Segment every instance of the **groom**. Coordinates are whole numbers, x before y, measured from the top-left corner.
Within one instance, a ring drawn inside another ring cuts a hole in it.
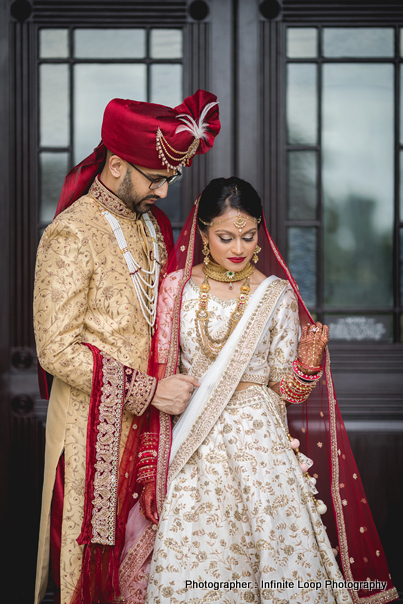
[[[195,154],[203,154],[211,148],[220,128],[216,96],[200,90],[175,108],[121,99],[113,99],[106,108],[102,126],[102,141],[93,153],[67,175],[54,221],[45,231],[38,250],[34,299],[34,324],[39,363],[53,378],[47,420],[45,467],[35,599],[36,604],[42,600],[47,587],[49,555],[55,584],[55,600],[73,604],[110,601],[119,595],[117,568],[128,512],[142,491],[135,479],[147,460],[147,445],[139,440],[147,420],[150,406],[169,414],[178,414],[186,407],[191,392],[199,383],[191,376],[174,376],[158,382],[148,371],[148,360],[154,325],[159,275],[173,246],[172,229],[166,216],[153,203],[166,196],[168,189],[181,175],[184,166],[190,165]],[[41,370],[42,392],[46,393],[48,383]]]

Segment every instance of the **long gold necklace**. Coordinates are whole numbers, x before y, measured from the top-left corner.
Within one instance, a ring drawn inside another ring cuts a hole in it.
[[[210,285],[208,281],[208,276],[206,273],[206,277],[200,287],[199,302],[199,308],[196,312],[196,319],[195,323],[196,329],[196,336],[206,356],[214,361],[241,318],[243,314],[249,298],[250,286],[249,274],[246,278],[244,283],[241,287],[241,291],[238,297],[236,306],[230,317],[228,326],[224,334],[221,338],[215,338],[211,337],[208,331],[209,314],[208,309],[208,305]],[[222,281],[227,281],[228,279],[219,279]],[[252,267],[251,275],[255,267]]]
[[[255,268],[250,262],[240,271],[235,271],[227,270],[220,265],[215,263],[210,260],[208,264],[203,264],[202,270],[206,276],[211,278],[214,280],[222,282],[228,282],[229,284],[228,288],[231,290],[233,289],[233,282],[236,282],[242,280],[251,276]]]

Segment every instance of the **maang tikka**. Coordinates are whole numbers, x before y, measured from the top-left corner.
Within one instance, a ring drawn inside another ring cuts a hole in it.
[[[251,216],[247,216],[241,213],[238,208],[236,217],[233,216],[229,218],[214,220],[210,222],[206,222],[199,218],[200,222],[206,226],[218,226],[226,222],[232,220],[236,220],[232,223],[238,230],[241,235],[243,229],[246,225],[248,220],[254,222],[257,226],[261,222],[261,218],[256,219],[256,218]]]

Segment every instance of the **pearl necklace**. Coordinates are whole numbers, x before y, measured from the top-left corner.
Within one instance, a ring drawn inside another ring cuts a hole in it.
[[[152,261],[151,270],[148,271],[136,262],[128,248],[127,243],[120,225],[116,217],[102,207],[98,206],[102,215],[106,218],[111,227],[129,270],[131,277],[139,302],[142,313],[148,325],[152,328],[154,327],[157,307],[157,301],[160,267],[160,262],[159,251],[155,229],[151,219],[146,212],[143,217],[153,243]],[[148,296],[146,289],[152,290]]]

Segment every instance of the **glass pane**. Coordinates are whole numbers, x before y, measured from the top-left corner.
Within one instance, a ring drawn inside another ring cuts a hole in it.
[[[400,231],[400,303],[403,307],[403,228],[401,228]]]
[[[403,64],[401,64],[400,67],[400,142],[402,145],[403,139]]]
[[[301,295],[307,306],[316,306],[316,253],[317,247],[316,228],[288,227],[288,265],[293,276],[299,287]]]
[[[403,151],[401,151],[400,154],[400,221],[403,222]]]
[[[394,30],[391,28],[323,28],[323,54],[327,57],[394,57]]]
[[[49,58],[69,58],[68,33],[68,29],[41,29],[39,33],[40,59]]]
[[[74,53],[76,58],[105,58],[109,59],[124,58],[144,58],[146,54],[145,35],[145,29],[76,29],[74,32]]]
[[[325,64],[323,76],[323,133],[322,137],[324,210],[324,301],[327,306],[362,308],[389,306],[393,303],[392,270],[394,175],[393,66],[388,64]]]
[[[62,64],[42,64],[40,67],[40,142],[41,146],[56,146],[63,147],[69,145],[69,82],[68,65]]]
[[[317,198],[317,151],[289,151],[288,156],[288,219],[293,220],[304,219],[311,220],[316,218]]]
[[[292,58],[317,58],[317,42],[318,30],[315,28],[287,28],[287,57]]]
[[[289,64],[287,67],[287,123],[288,143],[297,145],[300,144],[313,145],[317,143],[317,66],[312,64]]]
[[[173,184],[168,187],[168,192],[167,197],[163,199],[159,199],[156,205],[163,210],[168,217],[171,222],[181,222],[181,195],[182,179],[176,183]]]
[[[69,163],[69,153],[58,153],[42,152],[40,155],[40,201],[39,218],[40,222],[52,222],[60,195],[64,179],[68,171]]]
[[[176,64],[171,65],[163,64],[155,64],[151,66],[151,102],[174,107],[180,104],[183,100],[182,87],[182,65]]]
[[[393,339],[393,322],[392,315],[376,315],[354,316],[332,315],[324,315],[324,323],[329,325],[330,331],[329,337],[331,341],[343,340],[344,341],[354,341],[358,342],[365,341],[380,341],[391,342]]]
[[[151,32],[151,40],[150,44],[151,54],[151,58],[157,59],[158,58],[163,58],[178,59],[182,58],[183,53],[182,30],[176,29],[153,29]]]
[[[401,28],[400,31],[400,56],[403,57],[403,28]]]
[[[74,125],[74,162],[77,163],[86,157],[100,141],[103,113],[108,102],[114,98],[127,98],[139,101],[146,101],[146,67],[142,64],[93,64],[89,65],[81,64],[74,66],[74,100],[75,104]]]

